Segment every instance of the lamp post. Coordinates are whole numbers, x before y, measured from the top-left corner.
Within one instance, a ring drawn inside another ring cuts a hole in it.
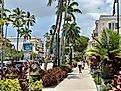
[[[70,50],[69,57],[70,61],[70,65],[72,65],[72,44],[69,44]]]

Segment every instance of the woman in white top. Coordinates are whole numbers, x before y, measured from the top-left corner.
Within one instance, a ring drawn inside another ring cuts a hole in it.
[[[79,69],[79,73],[82,73],[81,68],[82,70],[82,62],[80,60],[77,64]]]

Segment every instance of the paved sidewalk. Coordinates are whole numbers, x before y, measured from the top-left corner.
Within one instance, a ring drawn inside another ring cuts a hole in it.
[[[54,88],[46,88],[42,90],[45,91],[97,91],[96,86],[93,80],[93,79],[89,73],[89,68],[87,67],[86,66],[84,70],[82,70],[82,74],[81,72],[80,74],[78,68],[74,68],[72,73],[69,73],[68,77],[65,79],[58,85]]]
[[[74,68],[72,73],[69,74],[67,78],[58,85],[57,84],[57,88],[56,86],[53,91],[97,91],[96,86],[90,74],[89,73],[89,69],[87,66],[83,71],[82,69],[82,73],[79,73],[78,68]]]

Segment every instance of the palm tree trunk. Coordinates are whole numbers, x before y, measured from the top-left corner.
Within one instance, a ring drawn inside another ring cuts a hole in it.
[[[54,39],[55,34],[57,30],[58,22],[59,24],[59,19],[60,15],[58,13],[57,15],[56,22],[53,34],[52,33],[52,37],[50,43],[50,51],[48,52],[51,52]],[[58,4],[59,6],[59,1]]]
[[[64,58],[65,58],[65,40],[67,39],[63,39],[67,37],[65,37],[66,35],[65,36],[62,30],[62,43],[63,44],[64,44],[63,46],[62,44],[62,61],[63,65],[65,60]],[[67,0],[65,4],[66,8],[66,10],[64,16],[64,24],[66,24],[67,11],[68,7],[70,3],[70,0]],[[68,24],[68,21],[67,22]]]
[[[61,9],[63,6],[63,0],[59,0],[60,3],[59,4],[60,13],[59,22],[57,33],[58,35],[58,66],[60,66],[60,35],[59,37],[60,33],[60,30],[62,22],[62,18],[63,12],[62,13]]]
[[[18,52],[18,48],[19,40],[19,35],[20,31],[18,26],[17,35],[17,50]]]
[[[55,34],[57,31],[59,35],[59,33],[60,29],[59,28],[60,16],[61,15],[60,12],[62,11],[59,10],[60,8],[60,2],[61,0],[58,1],[58,10],[56,21],[56,22],[53,34],[51,39],[50,46],[50,51],[48,52],[51,52],[53,44]],[[57,38],[58,40],[59,43],[59,39],[58,38],[60,37]],[[59,45],[58,48],[59,50]],[[59,60],[59,55],[58,58]],[[57,61],[57,60],[56,59],[56,61]],[[58,35],[57,35],[57,36],[58,36]]]

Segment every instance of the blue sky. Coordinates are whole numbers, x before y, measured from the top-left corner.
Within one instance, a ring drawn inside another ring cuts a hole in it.
[[[49,0],[5,0],[5,7],[11,9],[18,7],[26,11],[28,11],[35,15],[36,19],[36,23],[34,27],[31,29],[33,29],[32,36],[35,37],[43,37],[44,33],[49,32],[50,28],[51,25],[55,24],[55,10],[56,2],[53,3],[51,7],[47,7],[47,1]],[[78,24],[81,28],[81,35],[84,35],[90,37],[93,29],[95,28],[95,20],[98,19],[101,14],[112,14],[112,8],[113,0],[77,0],[79,4],[79,9],[81,9],[83,13],[84,14],[79,14],[75,15],[77,16],[77,22]],[[16,30],[11,27],[9,27],[8,37],[9,36],[16,36]]]

